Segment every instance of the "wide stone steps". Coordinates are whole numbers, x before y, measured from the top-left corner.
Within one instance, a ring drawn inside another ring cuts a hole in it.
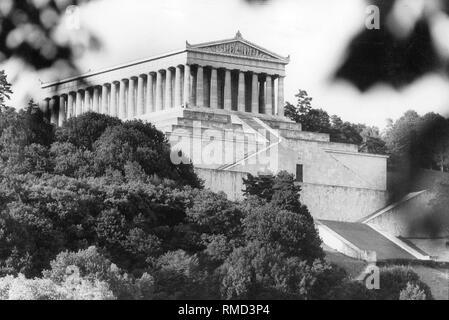
[[[208,135],[206,134],[212,135],[216,134],[226,139],[237,137],[239,139],[243,136],[244,141],[256,141],[257,137],[257,133],[253,132],[243,132],[242,128],[229,129],[225,133],[225,131],[219,128],[204,127],[204,126],[195,127],[188,125],[178,124],[176,125],[172,125],[170,129],[166,131],[166,134],[174,134],[179,133],[196,135],[200,133],[203,135]]]
[[[198,124],[202,127],[214,129],[238,130],[243,130],[242,125],[229,122],[216,121],[212,120],[201,120],[189,118],[178,118],[177,120],[177,124],[179,125],[190,126],[198,125]]]
[[[226,148],[226,143],[231,139],[234,141],[233,146],[243,144],[244,153],[234,159],[231,163],[226,163],[214,169],[229,170],[238,165],[244,163],[257,156],[260,152],[264,152],[280,142],[281,138],[277,130],[288,130],[294,132],[300,132],[301,128],[300,124],[278,121],[279,122],[256,118],[252,115],[228,114],[223,114],[199,110],[186,109],[182,111],[182,115],[170,120],[165,123],[166,130],[165,131],[169,139],[178,136],[190,136],[196,139],[201,138],[203,146],[207,146],[209,142],[208,135],[213,136],[224,142],[224,148]],[[231,149],[224,152],[234,152]],[[217,131],[215,134],[213,130]]]
[[[210,121],[226,123],[231,123],[231,117],[230,115],[218,114],[210,112],[195,111],[193,110],[185,109],[183,113],[183,118],[204,121]]]

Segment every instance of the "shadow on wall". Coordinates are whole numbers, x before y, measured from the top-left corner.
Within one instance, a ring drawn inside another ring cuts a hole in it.
[[[396,201],[383,213],[369,222],[376,225],[382,229],[393,235],[403,237],[436,238],[445,237],[449,236],[449,173],[440,172],[429,170],[419,170],[412,177],[396,173],[392,175],[390,183],[396,190],[406,190],[410,193]]]

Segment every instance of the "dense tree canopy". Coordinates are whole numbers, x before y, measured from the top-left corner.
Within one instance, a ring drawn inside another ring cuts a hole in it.
[[[420,116],[417,112],[410,110],[396,121],[389,120],[385,132],[381,134],[378,128],[365,125],[346,122],[336,115],[330,116],[321,109],[313,109],[312,104],[312,99],[303,89],[296,95],[297,99],[296,106],[286,103],[286,116],[293,120],[302,124],[305,131],[328,133],[332,142],[339,142],[357,144],[361,152],[390,155],[389,168],[393,170],[407,170],[412,171],[421,168],[444,171],[449,171],[449,120],[438,114],[431,112]]]
[[[419,115],[414,111],[409,110],[395,122],[390,121],[385,134],[385,140],[388,148],[391,154],[392,165],[397,168],[407,168],[414,171],[417,168],[421,168],[445,171],[449,170],[449,120],[438,114],[434,113],[428,113],[422,116]]]
[[[36,106],[31,105],[20,113],[6,107],[0,115],[0,268],[4,283],[10,289],[9,296],[14,296],[16,288],[52,286],[50,298],[68,298],[67,285],[79,296],[90,290],[97,293],[88,297],[130,299],[145,298],[159,299],[272,297],[308,298],[315,282],[325,278],[330,266],[325,262],[320,240],[309,212],[300,202],[299,191],[291,175],[284,173],[267,179],[266,190],[255,196],[257,188],[249,188],[248,199],[241,202],[230,202],[225,195],[201,189],[201,183],[194,173],[191,165],[176,166],[170,162],[170,149],[166,137],[150,124],[139,121],[123,122],[115,118],[92,113],[68,120],[60,129],[50,125]],[[236,274],[241,275],[239,260],[241,254],[256,265],[249,271],[256,276],[243,284]],[[66,276],[69,269],[74,270],[74,276]]]
[[[9,99],[11,94],[12,94],[11,85],[7,80],[7,76],[4,70],[0,70],[0,110],[2,110],[5,106],[5,101]]]
[[[346,275],[343,270],[326,262],[320,239],[310,212],[300,201],[301,188],[295,184],[293,175],[281,172],[275,176],[250,176],[244,181],[246,199],[238,202],[228,200],[225,194],[204,190],[191,165],[174,165],[170,160],[170,147],[165,136],[152,125],[141,121],[123,122],[116,118],[90,113],[68,120],[60,129],[51,125],[32,101],[27,108],[19,112],[5,106],[0,113],[0,299],[267,299],[318,299],[374,297]],[[408,279],[384,294],[396,297],[420,298],[427,293],[416,279],[407,275]]]
[[[64,250],[77,250],[89,245],[95,245],[104,250],[119,264],[127,268],[139,269],[148,265],[147,257],[163,252],[162,239],[181,221],[191,187],[201,187],[201,183],[194,173],[191,165],[174,166],[170,161],[170,150],[165,136],[151,125],[138,121],[123,123],[118,119],[91,113],[67,121],[65,125],[57,130],[47,122],[38,108],[32,102],[27,109],[18,112],[6,107],[0,115],[0,194],[2,215],[1,224],[3,228],[1,240],[2,244],[0,264],[4,272],[16,271],[29,275],[38,275],[58,253]]]
[[[51,67],[58,67],[60,72],[63,65],[69,68],[75,68],[74,60],[86,47],[93,48],[98,48],[100,44],[99,39],[93,34],[82,29],[76,31],[84,34],[87,41],[73,41],[67,36],[62,36],[56,32],[61,26],[61,22],[66,15],[74,12],[76,9],[68,10],[71,6],[78,5],[89,2],[91,0],[63,0],[29,1],[11,0],[5,2],[1,9],[0,30],[0,56],[4,59],[8,59],[13,58],[22,60],[26,65],[38,70]]]
[[[361,152],[380,154],[386,154],[387,150],[384,142],[381,138],[378,128],[369,126],[362,124],[354,124],[349,122],[345,122],[339,117],[335,115],[330,116],[327,112],[322,109],[313,108],[312,103],[313,100],[305,90],[300,90],[296,96],[297,100],[296,106],[287,102],[285,108],[285,115],[292,120],[298,123],[301,123],[304,131],[318,132],[323,133],[329,133],[331,141],[335,142],[355,144],[359,145]]]

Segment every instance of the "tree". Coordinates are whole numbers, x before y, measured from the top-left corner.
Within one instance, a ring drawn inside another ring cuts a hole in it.
[[[11,85],[7,80],[7,78],[6,74],[4,70],[0,70],[0,112],[6,107],[5,103],[7,102],[5,101],[10,99],[10,95],[12,94]]]
[[[154,295],[155,299],[171,300],[186,299],[209,299],[218,298],[217,293],[214,289],[216,285],[211,283],[208,275],[203,272],[197,255],[190,255],[181,250],[172,252],[168,252],[159,258],[153,271],[155,276],[155,288]]]
[[[360,145],[360,151],[363,152],[385,154],[386,150],[385,146],[379,134],[377,128],[368,126],[361,124],[354,124],[349,122],[345,122],[339,117],[335,115],[330,117],[328,113],[321,109],[316,109],[312,107],[312,98],[308,96],[307,92],[303,90],[299,90],[299,92],[296,96],[297,100],[297,105],[295,106],[289,103],[286,104],[285,111],[285,115],[292,120],[302,124],[303,130],[312,132],[329,133],[331,142],[347,143]]]
[[[63,175],[74,178],[83,177],[95,176],[94,159],[93,153],[91,151],[79,148],[70,143],[63,143],[55,142],[50,149],[50,159],[52,166],[53,173],[60,175]]]
[[[273,176],[269,175],[263,175],[255,176],[248,174],[246,178],[243,178],[243,183],[245,187],[243,191],[244,196],[247,198],[251,196],[256,196],[265,200],[269,202],[272,198],[272,193],[274,184],[274,180]]]
[[[312,220],[312,218],[306,207],[301,204],[300,197],[301,187],[295,183],[295,176],[285,171],[281,171],[276,176],[268,175],[262,175],[255,177],[249,174],[248,177],[243,179],[243,183],[245,187],[244,194],[247,200],[251,200],[252,203],[251,197],[256,197],[263,201],[261,203],[257,203],[256,206],[264,205],[264,201],[269,203],[278,208],[287,210],[304,215],[307,219]],[[246,206],[250,209],[252,206]]]
[[[403,116],[393,123],[391,127],[387,129],[385,136],[387,146],[392,155],[392,162],[401,167],[411,167],[416,165],[416,155],[411,155],[413,146],[416,146],[417,133],[419,129],[420,116],[414,111],[406,111]]]
[[[302,205],[300,201],[300,197],[301,187],[295,183],[295,179],[294,175],[289,173],[285,171],[281,171],[276,175],[272,189],[272,198],[270,204],[277,208],[289,211],[300,214],[311,222],[313,221],[312,217],[308,210],[306,206]]]
[[[121,125],[122,123],[120,119],[92,112],[88,112],[76,117],[73,117],[69,119],[60,127],[56,130],[55,137],[56,141],[62,143],[70,143],[77,148],[81,148],[92,151],[94,143],[103,135],[107,128]]]
[[[331,117],[331,123],[329,132],[330,132],[332,141],[337,142],[356,144],[361,144],[363,140],[362,136],[360,134],[360,127],[354,124],[347,122],[343,122],[339,117],[335,115]]]
[[[81,30],[87,39],[86,43],[75,42],[71,41],[67,38],[61,37],[61,34],[56,32],[68,8],[73,5],[79,5],[90,0],[70,0],[64,1],[50,0],[43,2],[32,2],[28,3],[21,1],[9,1],[2,11],[2,19],[0,22],[0,53],[4,59],[14,58],[19,59],[27,65],[37,70],[51,67],[56,65],[60,68],[62,63],[67,68],[75,68],[74,60],[77,56],[78,52],[86,47],[93,48],[98,48],[100,44],[98,39],[93,35],[85,31]],[[20,15],[20,19],[16,18]]]
[[[77,269],[73,267],[73,273],[64,283],[58,284],[48,279],[26,279],[22,274],[17,277],[11,276],[0,278],[0,300],[112,300],[116,299],[106,283],[98,281],[91,281],[80,277]]]
[[[372,137],[366,137],[368,138],[364,138],[364,141],[359,148],[360,153],[361,152],[375,154],[385,155],[389,152],[386,146],[386,142],[381,139],[382,138]]]
[[[449,160],[449,121],[440,115],[435,113],[428,113],[423,116],[419,116],[415,111],[407,111],[402,117],[395,122],[391,122],[386,132],[385,137],[388,148],[391,154],[391,163],[393,167],[405,170],[413,173],[416,169],[423,168],[446,171]]]
[[[182,185],[188,184],[194,187],[201,187],[201,182],[193,171],[193,166],[184,164],[176,165],[171,162],[170,157],[171,148],[164,135],[151,124],[139,121],[136,121],[117,126],[108,127],[100,137],[93,143],[94,162],[97,175],[103,175],[108,169],[117,170],[123,173],[126,164],[136,162],[148,176],[156,175],[162,178],[170,179]]]
[[[313,99],[309,97],[307,92],[303,90],[299,90],[298,94],[295,97],[297,98],[297,102],[296,106],[289,103],[286,104],[285,111],[285,116],[298,123],[301,123],[304,131],[321,132],[329,132],[330,126],[330,120],[329,116],[325,110],[319,109],[313,109],[311,103]]]
[[[307,91],[300,89],[296,95],[297,101],[297,105],[295,106],[289,103],[288,102],[285,108],[285,116],[298,123],[303,123],[304,117],[306,115],[312,110],[312,102],[313,98],[309,97]]]
[[[36,104],[31,100],[28,105],[28,107],[18,112],[15,109],[6,107],[0,113],[0,135],[3,135],[6,129],[13,130],[15,137],[12,137],[22,146],[29,145],[34,143],[43,145],[44,146],[48,146],[53,142],[54,136],[53,128],[44,118],[43,114]],[[17,140],[20,135],[21,141]]]
[[[331,266],[319,260],[309,263],[296,257],[289,257],[274,246],[264,244],[258,241],[251,241],[246,246],[235,249],[220,269],[221,277],[220,293],[223,299],[252,299],[256,300],[265,299],[324,299],[329,290],[341,281],[341,272],[337,275]]]
[[[449,121],[440,115],[433,113],[427,113],[421,118],[420,133],[420,151],[421,159],[420,164],[424,166],[429,163],[434,167],[442,172],[446,171],[446,166],[449,165]]]
[[[317,230],[310,212],[301,202],[301,189],[291,174],[282,171],[275,176],[249,176],[245,180],[247,200],[237,202],[229,201],[224,194],[195,188],[199,183],[192,166],[176,166],[170,162],[170,148],[165,136],[152,125],[140,121],[122,122],[117,119],[90,113],[78,119],[69,120],[55,135],[53,129],[32,104],[23,113],[6,108],[0,115],[0,153],[2,162],[0,169],[0,278],[0,295],[7,297],[53,299],[164,299],[248,298],[261,299],[325,299],[336,296],[339,289],[345,291],[343,297],[353,297],[363,293],[342,271],[326,263]],[[417,280],[409,277],[407,281]]]
[[[427,300],[426,294],[425,294],[424,290],[421,290],[419,286],[415,284],[413,284],[409,282],[408,284],[407,282],[407,287],[400,292],[400,295],[399,300]]]
[[[411,285],[418,288],[418,290],[423,292],[427,300],[433,300],[433,296],[429,287],[419,279],[419,277],[410,267],[393,266],[391,267],[385,267],[380,270],[380,290],[375,290],[372,294],[376,300],[399,300],[402,292],[404,297],[405,293],[403,290],[407,291],[407,287]]]
[[[235,203],[229,201],[224,193],[215,193],[205,190],[207,191],[201,191],[194,197],[192,207],[187,210],[187,219],[199,227],[198,231],[202,233],[221,235],[225,235],[230,238],[238,237],[241,236],[241,219],[243,218],[243,214]]]
[[[420,219],[415,222],[414,227],[418,229],[417,231],[419,232],[423,230],[432,237],[436,238],[447,235],[449,231],[449,217],[447,213],[447,209],[449,206],[449,184],[446,182],[437,182],[432,188],[429,192],[433,195],[432,199],[428,202],[429,208],[429,212]]]
[[[5,107],[0,113],[0,170],[6,170],[17,173],[30,173],[28,172],[40,173],[45,172],[50,169],[50,165],[48,157],[48,147],[51,143],[53,139],[53,128],[49,123],[45,121],[42,113],[32,100],[26,109],[17,112],[12,108]]]
[[[275,177],[271,176],[264,185],[265,189],[261,188],[258,179],[253,177],[248,180],[244,180],[247,190],[247,200],[242,204],[242,208],[245,212],[245,216],[242,222],[246,236],[249,241],[257,240],[265,244],[277,244],[290,255],[294,255],[309,261],[323,257],[323,253],[321,249],[321,241],[316,231],[313,219],[306,206],[302,205],[300,201],[300,186],[295,185],[294,176],[284,171],[277,174]],[[252,197],[260,198],[255,201]],[[270,198],[265,196],[270,194]],[[260,192],[261,196],[257,193]]]
[[[299,90],[298,94],[296,94],[297,102],[296,106],[289,103],[286,104],[285,111],[285,116],[298,123],[301,123],[304,131],[321,132],[328,132],[330,127],[330,119],[328,113],[321,109],[316,109],[312,108],[312,99],[305,90]]]
[[[66,251],[61,253],[50,263],[51,269],[43,271],[43,278],[48,279],[57,284],[67,284],[67,282],[73,276],[73,272],[78,273],[78,278],[84,279],[93,283],[103,283],[107,285],[107,288],[111,290],[114,298],[122,300],[129,299],[148,299],[152,298],[154,287],[154,279],[148,274],[143,274],[141,278],[136,279],[130,275],[124,272],[103,255],[97,248],[92,246],[87,249],[74,252],[70,252]]]
[[[258,241],[263,244],[276,246],[289,256],[296,256],[306,261],[314,261],[312,260],[323,258],[324,254],[321,248],[321,242],[314,224],[307,217],[295,212],[280,209],[270,204],[261,207],[257,207],[246,213],[246,216],[242,222],[246,238],[250,241]]]

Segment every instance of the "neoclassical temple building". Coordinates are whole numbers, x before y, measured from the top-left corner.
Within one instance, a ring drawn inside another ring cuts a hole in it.
[[[90,111],[98,112],[126,119],[131,119],[179,107],[201,107],[258,114],[275,115],[283,116],[285,67],[288,63],[289,59],[263,49],[243,39],[239,32],[233,39],[193,45],[186,43],[186,49],[119,66],[43,85],[48,95],[43,107],[49,115],[52,123],[60,125],[68,118]]]
[[[379,259],[430,259],[397,237],[406,235],[401,228],[403,216],[409,216],[409,210],[398,215],[398,208],[419,197],[427,199],[425,193],[412,194],[399,203],[388,206],[386,156],[361,153],[357,145],[333,142],[328,134],[303,131],[301,124],[295,123],[284,117],[284,85],[289,59],[248,41],[238,32],[234,38],[199,44],[188,44],[181,50],[42,85],[46,96],[41,108],[53,124],[62,125],[67,119],[91,111],[130,120],[137,119],[150,122],[165,133],[172,147],[172,161],[176,163],[192,162],[198,175],[203,179],[207,188],[224,192],[232,199],[242,198],[243,178],[249,174],[272,174],[284,170],[293,174],[301,188],[301,202],[306,204],[314,218],[323,241],[330,247],[354,258],[370,260],[375,256]]]
[[[205,180],[205,185],[215,191],[224,191],[233,200],[242,197],[242,180],[248,173],[255,174],[275,173],[281,170],[291,172],[302,187],[302,201],[306,203],[315,218],[345,221],[356,221],[386,206],[386,157],[359,152],[356,145],[332,142],[328,134],[315,133],[303,131],[301,125],[284,118],[284,83],[290,58],[275,53],[248,41],[238,32],[232,39],[196,44],[186,43],[186,47],[182,50],[42,85],[47,98],[41,107],[53,124],[60,125],[69,118],[91,111],[119,117],[123,120],[139,119],[151,122],[166,134],[175,152],[173,162],[192,161],[198,173]]]

